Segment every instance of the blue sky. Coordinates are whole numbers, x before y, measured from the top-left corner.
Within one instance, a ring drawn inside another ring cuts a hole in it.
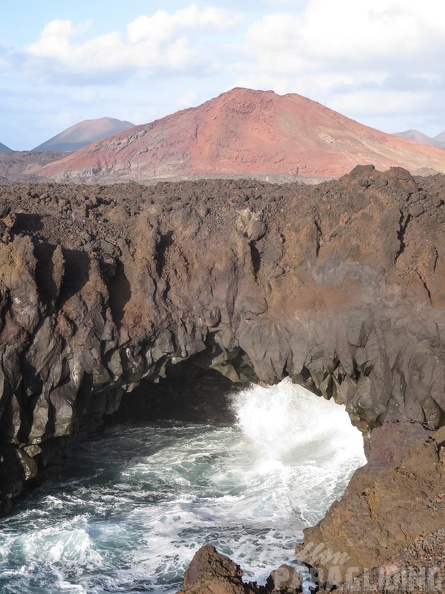
[[[445,107],[443,99],[445,87],[445,3],[441,0],[279,0],[212,1],[100,0],[94,1],[16,0],[3,5],[0,26],[0,142],[16,150],[29,150],[79,121],[106,116],[128,120],[136,124],[146,123],[183,108],[197,105],[235,86],[275,90],[278,94],[293,92],[307,96],[365,124],[390,132],[415,128],[433,136],[445,130]]]

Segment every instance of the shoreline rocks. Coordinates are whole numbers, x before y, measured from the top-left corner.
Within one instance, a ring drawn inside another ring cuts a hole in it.
[[[369,463],[355,472],[342,498],[332,504],[325,517],[316,526],[304,529],[304,544],[296,547],[296,555],[303,562],[317,568],[319,582],[335,585],[346,583],[350,587],[364,575],[384,573],[389,568],[399,571],[401,564],[395,561],[400,553],[403,558],[403,551],[421,539],[425,533],[430,533],[443,529],[445,525],[445,426],[435,432],[427,430],[416,424],[396,423],[386,423],[372,432]],[[442,565],[441,553],[437,551],[429,560],[425,559],[424,570]]]
[[[356,474],[342,503],[333,506],[320,527],[311,529],[311,539],[321,543],[337,520],[344,526],[343,536],[331,536],[337,551],[351,550],[341,540],[355,539],[361,529],[353,515],[364,509],[370,522],[383,517],[372,481],[385,475],[405,498],[407,485],[439,495],[442,473],[433,458],[437,432],[445,423],[445,205],[445,177],[414,178],[399,167],[382,173],[370,166],[357,168],[344,178],[312,187],[290,184],[281,186],[246,180],[210,180],[143,187],[133,183],[116,186],[74,186],[51,184],[13,184],[0,187],[0,497],[5,512],[13,499],[59,469],[73,444],[91,434],[138,387],[150,400],[151,386],[170,374],[175,365],[215,370],[234,382],[256,381],[273,384],[287,375],[316,394],[345,405],[353,423],[364,432],[369,460],[368,468]],[[420,532],[422,517],[417,518],[412,532],[405,527],[400,542],[407,547]],[[409,466],[408,478],[393,464],[408,465],[417,457],[424,462],[426,477]],[[375,560],[380,563],[379,546],[368,530]],[[388,503],[392,492],[379,487]],[[424,523],[424,529],[440,529],[439,525]],[[348,515],[351,528],[342,523]]]
[[[200,548],[195,554],[192,561],[189,566],[184,575],[184,589],[179,594],[257,594],[264,593],[264,589],[257,586],[256,583],[244,583],[242,580],[243,573],[240,567],[226,556],[221,554],[211,545],[207,544]]]
[[[241,568],[226,556],[218,552],[212,544],[206,544],[196,552],[184,575],[184,588],[177,594],[290,594],[301,592],[302,576],[293,568],[284,564],[272,572],[268,578],[265,586],[260,586],[255,582],[246,582],[242,581],[243,573]]]

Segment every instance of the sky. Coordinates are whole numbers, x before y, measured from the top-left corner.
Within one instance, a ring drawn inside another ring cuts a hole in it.
[[[108,116],[140,124],[147,123],[181,109],[196,106],[234,87],[243,87],[304,95],[364,124],[390,133],[414,128],[434,137],[445,130],[445,0],[175,0],[171,1],[145,0],[16,0],[2,5],[0,20],[0,142],[15,150],[30,150],[72,125],[84,120]]]

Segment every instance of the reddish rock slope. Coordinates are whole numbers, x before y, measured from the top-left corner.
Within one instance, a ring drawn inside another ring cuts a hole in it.
[[[44,168],[41,175],[65,181],[112,180],[121,179],[143,181],[155,178],[164,178],[198,174],[283,174],[324,177],[339,176],[348,172],[357,164],[374,164],[378,167],[402,166],[415,173],[424,169],[445,172],[445,152],[433,146],[421,145],[362,125],[313,101],[295,94],[280,96],[271,91],[259,91],[237,88],[195,108],[184,110],[149,124],[136,127],[99,142]]]

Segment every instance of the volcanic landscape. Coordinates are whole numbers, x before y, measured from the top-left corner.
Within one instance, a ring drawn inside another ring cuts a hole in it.
[[[287,378],[319,397],[342,405],[363,437],[368,464],[355,471],[344,493],[336,498],[321,521],[306,528],[295,553],[308,572],[318,569],[318,591],[364,591],[364,574],[398,580],[406,568],[432,569],[435,580],[445,579],[445,237],[445,152],[442,148],[392,136],[364,126],[303,97],[236,88],[196,108],[185,110],[147,125],[131,127],[71,153],[2,153],[0,161],[0,416],[0,496],[2,513],[7,514],[46,479],[57,477],[74,447],[108,424],[118,428],[123,421],[170,419],[174,407],[177,422],[230,422],[222,394],[252,384],[275,385]],[[192,594],[217,593],[302,592],[301,577],[285,565],[261,585],[243,582],[239,568],[209,544],[198,551],[185,576],[184,591]]]

